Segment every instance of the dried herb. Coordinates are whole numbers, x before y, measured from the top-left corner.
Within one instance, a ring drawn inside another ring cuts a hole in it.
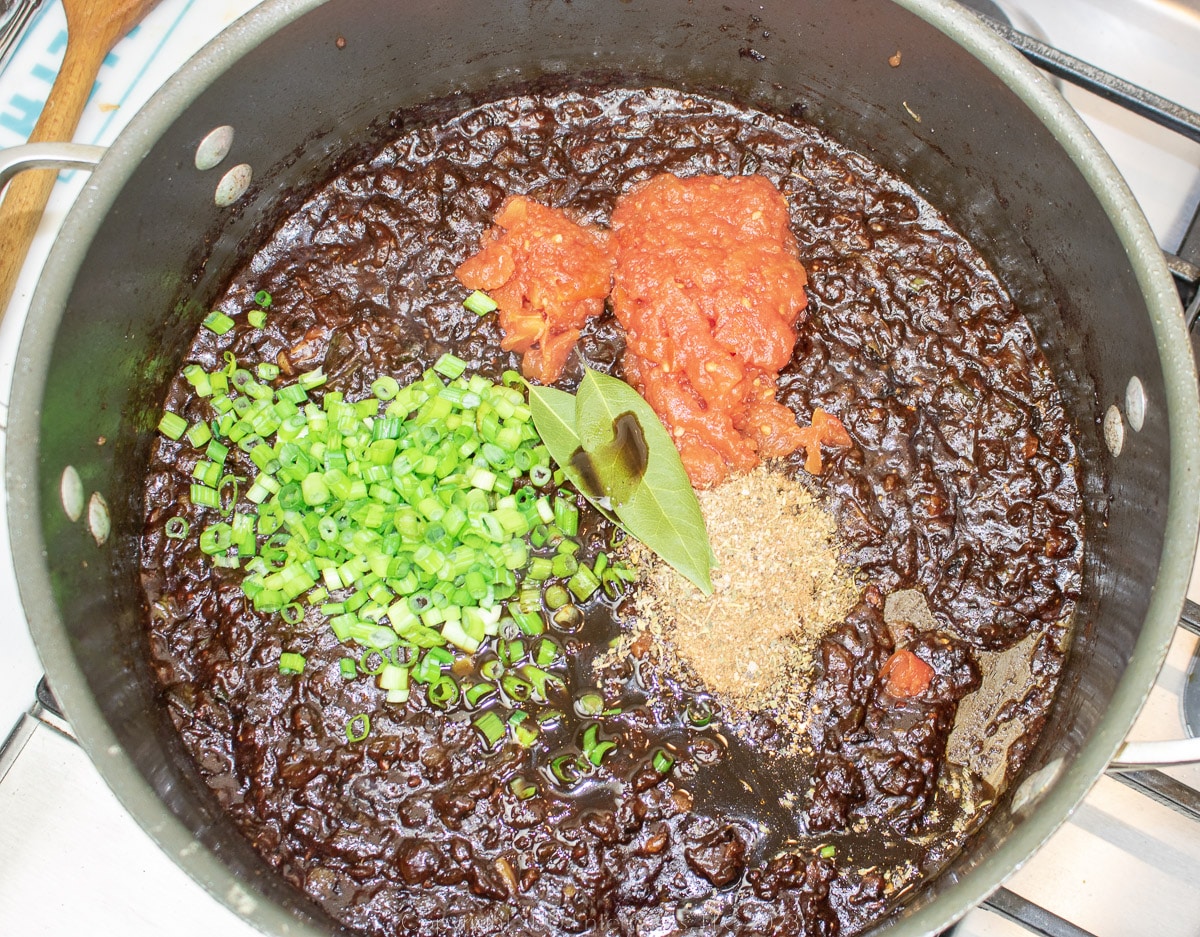
[[[675,446],[654,411],[636,391],[624,382],[587,368],[577,396],[553,388],[530,386],[530,401],[534,422],[551,455],[585,497],[632,535],[707,594],[713,592],[710,576],[713,557],[699,505]]]
[[[580,437],[576,431],[576,399],[574,395],[552,387],[527,384],[533,421],[543,442],[553,458],[576,488],[588,498],[606,518],[629,533],[633,534],[612,511],[608,498],[581,473],[581,465],[573,457],[582,449]]]

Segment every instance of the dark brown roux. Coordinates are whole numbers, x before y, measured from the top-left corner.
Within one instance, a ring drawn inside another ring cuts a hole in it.
[[[961,799],[982,785],[957,771],[953,790],[943,756],[957,700],[975,684],[974,648],[1007,648],[1028,634],[1041,635],[1032,689],[1008,713],[1036,731],[1062,666],[1059,644],[1078,587],[1081,537],[1073,444],[1053,380],[1025,321],[971,247],[908,187],[809,127],[670,91],[520,96],[476,108],[443,126],[417,128],[312,194],[235,278],[219,306],[239,315],[261,288],[275,297],[267,328],[198,334],[188,359],[215,369],[228,348],[247,362],[282,360],[296,371],[323,365],[332,387],[357,400],[383,372],[405,383],[447,350],[491,377],[518,361],[499,352],[495,319],[466,313],[454,274],[507,194],[525,193],[604,225],[618,194],[655,173],[763,173],[785,193],[810,279],[810,310],[779,396],[805,420],[818,405],[842,419],[856,446],[830,453],[817,483],[848,544],[846,562],[861,569],[868,597],[825,644],[807,755],[782,762],[765,756],[782,738],[769,717],[696,729],[681,714],[696,699],[677,686],[657,686],[633,660],[604,674],[600,688],[622,712],[603,723],[620,747],[577,788],[518,801],[506,784],[515,773],[537,778],[554,752],[575,743],[581,722],[569,710],[541,748],[484,753],[464,714],[433,711],[416,692],[407,707],[388,707],[370,680],[343,682],[336,665],[343,652],[314,611],[297,626],[246,611],[232,571],[211,569],[190,539],[181,546],[163,535],[166,518],[184,513],[197,531],[205,521],[185,498],[195,456],[186,445],[160,440],[147,479],[144,566],[152,657],[166,704],[202,776],[266,861],[347,924],[369,934],[850,934],[887,912],[910,881],[942,864],[965,840]],[[591,666],[631,608],[592,601],[579,632],[557,636],[570,650],[573,695],[596,683]],[[933,685],[919,701],[892,701],[876,686],[878,670],[899,642],[934,667]],[[903,587],[923,590],[943,632],[892,633],[878,611],[882,596]],[[623,338],[610,313],[590,322],[580,346],[583,361],[604,371],[619,366]],[[179,379],[166,403],[195,420],[209,415]],[[596,514],[584,512],[585,553],[593,555],[610,531]],[[304,677],[280,676],[276,661],[283,646],[309,658]],[[371,714],[372,731],[362,743],[347,743],[343,726],[358,711]],[[669,778],[652,770],[650,752],[665,744],[679,754]]]

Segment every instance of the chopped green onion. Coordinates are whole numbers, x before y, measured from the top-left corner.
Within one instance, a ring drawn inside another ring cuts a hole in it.
[[[358,662],[359,669],[366,674],[373,676],[378,676],[389,663],[386,657],[378,648],[367,648],[362,654]]]
[[[549,558],[541,557],[535,557],[530,560],[526,574],[526,578],[532,581],[540,582],[550,578],[553,574],[553,569],[552,562]]]
[[[535,659],[538,666],[542,667],[546,667],[552,664],[562,656],[562,650],[554,640],[548,637],[542,639],[538,645]]]
[[[575,701],[575,709],[581,716],[588,717],[595,717],[600,715],[604,710],[605,706],[603,698],[598,693],[592,692],[580,695]]]
[[[583,623],[583,615],[578,606],[571,604],[566,604],[555,610],[552,614],[552,621],[559,630],[571,633],[578,631]]]
[[[546,606],[552,610],[560,608],[570,602],[570,595],[565,587],[558,585],[553,585],[546,589],[544,599]]]
[[[476,290],[469,295],[464,301],[463,304],[466,309],[478,315],[485,315],[494,311],[498,308],[498,304],[489,296],[484,292]]]
[[[207,315],[203,320],[202,325],[218,335],[224,335],[234,327],[235,323],[233,319],[219,310],[214,310]]]
[[[211,429],[206,422],[200,421],[189,427],[186,434],[189,442],[198,449],[208,443],[212,437]]]
[[[221,508],[220,496],[217,490],[203,485],[191,484],[189,491],[189,498],[192,504],[203,507]]]
[[[664,775],[670,773],[675,763],[674,757],[663,749],[656,749],[652,757],[652,765],[655,771]]]
[[[201,533],[199,544],[201,551],[209,555],[224,553],[232,543],[232,529],[230,525],[222,522],[210,526]]]
[[[532,687],[532,698],[539,702],[545,702],[548,698],[547,688],[552,684],[560,688],[564,686],[563,681],[558,677],[532,664],[524,664],[519,669],[519,673]]]
[[[371,724],[369,716],[365,713],[359,713],[348,720],[345,726],[345,733],[348,740],[353,743],[359,742],[365,739],[369,735]]]
[[[164,526],[164,530],[165,536],[171,539],[185,539],[190,529],[190,525],[186,519],[181,517],[176,516],[168,519]]]
[[[469,687],[464,691],[463,695],[469,705],[473,707],[478,705],[498,692],[496,687],[489,683],[478,683]]]
[[[528,539],[536,527],[555,520],[553,499],[515,484],[527,470],[550,463],[519,390],[466,374],[463,360],[445,355],[416,382],[403,387],[386,375],[376,378],[371,399],[350,402],[337,390],[310,400],[309,392],[327,382],[320,367],[277,389],[278,364],[248,364],[227,351],[222,370],[209,374],[196,364],[185,374],[194,387],[207,381],[215,418],[196,426],[194,444],[205,452],[194,468],[193,504],[227,510],[230,524],[209,526],[202,544],[218,564],[245,570],[241,587],[252,609],[298,623],[310,606],[321,611],[338,641],[358,646],[338,667],[346,680],[365,673],[376,676],[390,703],[407,701],[410,681],[425,685],[430,705],[478,707],[502,691],[509,705],[530,699],[540,702],[564,680],[540,668],[559,657],[555,645],[538,644],[540,664],[514,634],[541,635],[546,627],[541,587],[527,572],[535,559],[538,573],[576,573],[578,544],[565,540],[557,526],[543,529],[556,557],[532,557]],[[443,671],[463,653],[473,653],[503,630],[508,638],[485,682],[461,686]],[[234,444],[259,470],[249,481],[232,475]],[[556,582],[546,591],[570,610],[572,593]],[[530,579],[517,602],[518,583]],[[243,499],[239,499],[239,483],[248,483]]]
[[[575,786],[582,780],[583,774],[579,756],[575,754],[564,754],[558,756],[551,761],[550,768],[552,775],[564,786],[569,789]]]
[[[828,859],[833,858],[836,854],[836,847],[831,844],[822,847],[819,851],[819,857]]]
[[[158,425],[158,430],[164,435],[173,440],[180,439],[189,426],[186,419],[174,413],[168,411],[163,414]]]
[[[493,681],[497,680],[503,675],[505,668],[502,662],[498,659],[489,659],[481,664],[479,669],[480,673],[485,679]]]
[[[523,634],[530,636],[536,636],[542,634],[545,629],[545,624],[541,614],[536,611],[530,612],[523,611],[519,605],[515,606],[510,604],[509,609],[513,619]],[[540,606],[540,596],[538,596],[538,603]]]
[[[453,677],[443,674],[428,686],[426,693],[428,702],[436,708],[441,709],[449,709],[460,699],[460,689]]]
[[[552,570],[555,577],[560,578],[565,578],[573,576],[580,567],[578,562],[573,555],[566,553],[557,553],[552,561]]]
[[[251,309],[247,314],[247,321],[250,326],[257,329],[261,329],[265,326],[267,317],[265,310],[261,309]]]
[[[707,727],[713,720],[715,715],[711,706],[707,701],[699,699],[690,700],[685,709],[685,715],[689,724],[697,728]]]
[[[511,793],[520,800],[526,800],[534,796],[539,792],[536,784],[520,776],[515,776],[509,782],[508,787]]]
[[[582,741],[582,746],[585,757],[595,766],[599,767],[605,755],[610,751],[616,748],[616,744],[609,740],[600,739],[600,726],[594,722],[584,730]]]
[[[449,353],[443,353],[433,366],[433,370],[453,380],[461,376],[466,368],[466,362],[459,358]]]
[[[255,303],[264,309],[270,307],[272,303],[272,297],[270,293],[265,290],[260,290],[255,293],[254,299]]]
[[[513,673],[505,673],[500,680],[501,688],[508,698],[518,703],[526,702],[532,694],[533,688],[531,683]]]
[[[505,723],[495,711],[487,710],[475,717],[472,721],[472,726],[480,733],[489,749],[494,748],[505,735]]]
[[[541,730],[537,721],[529,717],[527,713],[521,710],[516,710],[509,716],[508,726],[512,733],[515,741],[524,748],[530,748],[539,738]]]
[[[579,566],[577,570],[572,574],[567,584],[568,588],[575,596],[578,601],[586,601],[600,586],[600,582],[591,569],[586,566]]]
[[[555,498],[553,509],[554,524],[568,537],[574,537],[578,532],[578,526],[579,514],[578,509],[572,501],[560,495]]]
[[[399,392],[399,384],[395,379],[387,375],[383,375],[375,380],[371,385],[372,394],[379,399],[385,401],[393,400]]]
[[[302,654],[289,652],[283,652],[280,656],[278,665],[280,674],[303,674],[306,664],[306,659]]]

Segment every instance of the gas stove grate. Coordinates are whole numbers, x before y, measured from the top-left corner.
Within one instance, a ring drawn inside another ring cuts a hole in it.
[[[980,17],[1032,63],[1050,74],[1073,84],[1195,142],[1200,143],[1200,114],[1077,58],[1022,32],[995,18],[982,13]],[[1193,327],[1197,312],[1191,302],[1200,294],[1200,206],[1198,206],[1179,248],[1174,252],[1164,249],[1167,265],[1177,280],[1183,302],[1188,306],[1188,327]]]

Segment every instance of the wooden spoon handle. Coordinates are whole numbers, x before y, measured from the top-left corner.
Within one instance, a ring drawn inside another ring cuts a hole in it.
[[[57,176],[57,170],[29,170],[16,177],[6,189],[0,208],[0,310],[6,310],[30,245],[36,232]],[[30,142],[66,141],[72,138],[106,52],[88,43],[73,43],[69,38],[62,66],[30,138]]]

